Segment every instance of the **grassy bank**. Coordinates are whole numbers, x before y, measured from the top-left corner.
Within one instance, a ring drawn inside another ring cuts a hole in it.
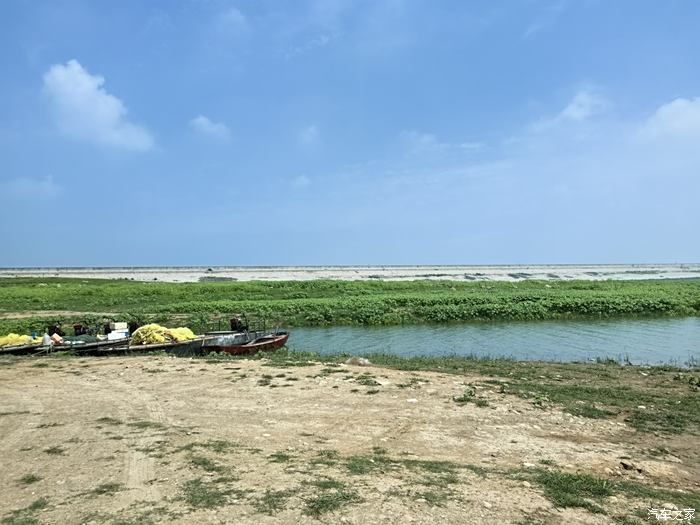
[[[501,393],[514,395],[530,400],[533,406],[544,409],[558,405],[574,416],[596,419],[622,419],[640,432],[695,433],[700,432],[700,368],[683,369],[671,366],[646,366],[622,365],[611,361],[590,364],[537,362],[473,357],[402,357],[391,355],[374,354],[366,356],[373,365],[413,372],[437,372],[458,375],[479,375],[495,377],[493,381],[468,388],[462,397],[454,401],[479,403],[479,389],[496,389]],[[283,349],[274,353],[261,353],[251,356],[210,355],[205,358],[209,363],[222,362],[239,359],[264,359],[272,367],[293,367],[321,361],[332,366],[345,362],[347,355],[321,355],[310,353],[288,351]],[[332,368],[326,370],[329,375],[335,373]]]
[[[43,326],[45,318],[58,319],[60,315],[42,316],[41,311],[110,312],[121,318],[133,317],[165,321],[179,316],[196,329],[213,316],[241,312],[275,321],[281,320],[290,326],[350,325],[380,325],[443,322],[629,317],[634,316],[700,316],[700,280],[666,281],[571,281],[477,282],[429,281],[392,282],[376,281],[316,281],[189,283],[149,283],[120,280],[28,279],[0,279],[0,312],[37,312],[34,318],[0,320],[0,331],[22,331]],[[63,321],[81,320],[74,316],[64,316]]]

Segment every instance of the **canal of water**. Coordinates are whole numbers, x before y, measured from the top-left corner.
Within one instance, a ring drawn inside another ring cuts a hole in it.
[[[636,364],[653,364],[666,363],[681,366],[700,362],[700,317],[686,318],[645,319],[592,321],[557,321],[396,326],[386,327],[344,327],[294,328],[287,346],[292,350],[317,352],[321,354],[343,353],[357,355],[384,353],[402,356],[452,356],[506,357],[521,360],[536,360],[570,362],[611,358]]]

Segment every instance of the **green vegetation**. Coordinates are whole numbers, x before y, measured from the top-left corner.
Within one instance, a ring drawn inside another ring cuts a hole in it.
[[[295,492],[291,490],[273,490],[267,489],[262,497],[258,498],[254,503],[254,506],[257,512],[272,515],[283,509],[287,501]]]
[[[41,480],[42,478],[34,474],[27,474],[20,478],[19,482],[23,484],[28,485],[35,483]]]
[[[326,513],[334,511],[348,504],[361,501],[358,493],[353,490],[346,488],[343,484],[339,484],[339,488],[337,487],[320,488],[321,492],[314,495],[305,500],[305,504],[304,513],[317,518]]]
[[[120,425],[124,423],[122,421],[115,418],[109,417],[102,417],[96,420],[96,421],[101,424],[112,425]]]
[[[554,471],[541,471],[535,476],[534,480],[543,487],[545,495],[558,507],[579,507],[584,508],[594,513],[604,513],[603,508],[594,501],[601,503],[603,498],[614,494],[611,482],[584,474],[571,474]]]
[[[22,509],[15,510],[5,517],[3,518],[1,523],[5,525],[37,525],[39,522],[37,515],[37,513],[47,507],[48,503],[48,500],[44,498],[39,498],[28,506]]]
[[[229,469],[223,466],[218,464],[207,457],[194,455],[190,457],[190,463],[208,472],[212,472],[221,473],[225,472]]]
[[[94,496],[107,495],[113,495],[117,493],[126,489],[124,485],[120,483],[106,483],[98,486],[91,490],[90,494]]]
[[[150,421],[138,421],[129,423],[128,422],[128,426],[139,429],[143,430],[150,429],[161,430],[167,428],[162,423]]]
[[[584,318],[605,318],[629,316],[700,316],[700,280],[664,281],[557,281],[487,282],[423,281],[394,282],[318,280],[314,281],[175,283],[140,282],[113,280],[19,278],[0,280],[0,311],[16,312],[49,310],[93,312],[94,316],[59,319],[65,323],[76,321],[96,322],[100,312],[110,312],[120,319],[165,322],[177,319],[197,331],[216,326],[206,325],[213,315],[243,312],[271,320],[283,320],[290,326],[347,325],[378,325],[439,322]],[[3,319],[0,323],[0,333],[14,332],[26,333],[33,329],[43,329],[49,320],[56,321],[56,317],[35,317],[22,319]]]
[[[285,463],[289,462],[294,458],[291,455],[281,451],[278,451],[268,456],[269,461],[275,463]]]
[[[201,479],[194,479],[183,483],[181,498],[188,505],[193,508],[215,508],[229,504],[229,497],[234,491],[220,489],[215,483],[202,481]]]

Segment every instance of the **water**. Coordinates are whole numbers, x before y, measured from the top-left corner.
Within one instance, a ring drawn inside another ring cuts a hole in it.
[[[667,363],[683,366],[700,360],[700,318],[683,318],[679,319],[648,319],[601,321],[562,321],[443,325],[422,325],[387,327],[351,327],[297,328],[292,331],[288,347],[294,350],[317,352],[321,354],[347,353],[356,355],[360,354],[387,353],[402,356],[443,356],[447,355],[505,357],[521,360],[536,360],[568,362],[593,360],[600,358],[627,359],[634,364],[652,364]]]

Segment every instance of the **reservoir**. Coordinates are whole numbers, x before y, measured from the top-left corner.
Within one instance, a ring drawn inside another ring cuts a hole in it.
[[[394,326],[384,327],[344,327],[296,328],[292,330],[288,348],[299,351],[310,351],[322,354],[338,354],[367,355],[382,353],[404,356],[469,356],[562,362],[589,361],[608,358],[638,364],[670,364],[681,366],[700,363],[700,317],[685,318],[555,321]]]

